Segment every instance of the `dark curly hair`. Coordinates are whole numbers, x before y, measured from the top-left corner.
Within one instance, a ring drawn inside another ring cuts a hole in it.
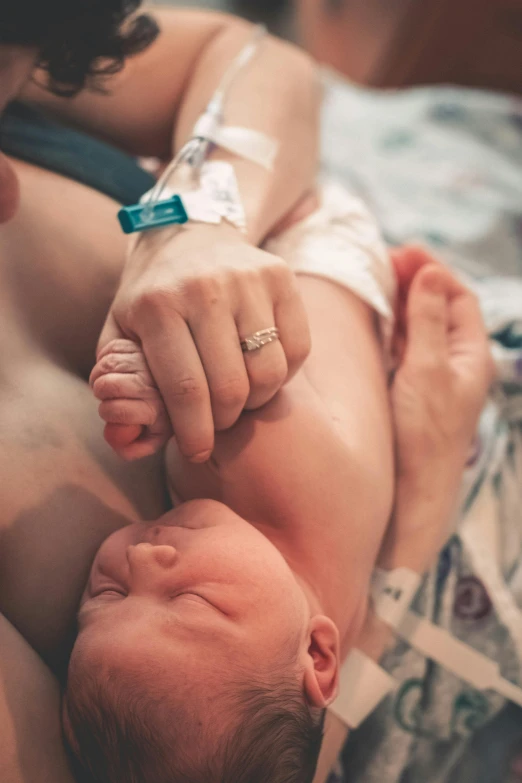
[[[125,58],[144,50],[157,36],[158,28],[154,20],[147,15],[133,15],[141,4],[141,0],[3,0],[0,4],[0,44],[18,45],[38,48],[38,64],[48,72],[48,88],[59,95],[73,96],[86,86],[100,87],[102,77],[116,73],[122,68]]]

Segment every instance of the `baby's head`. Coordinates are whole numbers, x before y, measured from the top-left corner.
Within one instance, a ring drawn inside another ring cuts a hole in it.
[[[154,524],[137,524],[119,530],[105,541],[96,557],[81,605],[78,636],[71,659],[64,708],[64,727],[71,749],[86,773],[98,783],[307,783],[312,780],[322,739],[323,710],[336,694],[339,656],[337,630],[329,618],[315,612],[306,586],[296,577],[278,550],[265,536],[226,507],[214,501],[192,501],[176,509]]]

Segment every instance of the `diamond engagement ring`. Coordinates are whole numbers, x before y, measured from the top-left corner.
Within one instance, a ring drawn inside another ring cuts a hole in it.
[[[258,350],[269,343],[279,339],[279,330],[276,326],[268,328],[256,332],[240,341],[241,348],[243,352],[249,352]]]

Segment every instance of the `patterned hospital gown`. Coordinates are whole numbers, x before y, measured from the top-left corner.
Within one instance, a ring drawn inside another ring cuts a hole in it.
[[[429,88],[383,93],[366,90],[331,80],[326,90],[323,117],[323,170],[334,175],[365,201],[377,217],[389,245],[415,241],[428,246],[464,276],[479,296],[498,369],[498,382],[483,414],[462,486],[462,499],[453,535],[417,595],[413,608],[499,663],[503,677],[522,685],[522,101],[480,91],[449,88]],[[473,735],[502,709],[506,702],[493,691],[478,692],[401,641],[387,655],[382,665],[400,681],[400,686],[349,739],[330,783],[440,783],[447,780]],[[485,778],[490,783],[501,779]]]

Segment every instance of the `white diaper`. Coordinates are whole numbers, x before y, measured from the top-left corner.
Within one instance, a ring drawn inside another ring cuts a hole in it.
[[[292,226],[265,244],[266,250],[284,259],[295,272],[323,277],[334,281],[350,290],[371,306],[379,316],[380,326],[385,350],[388,355],[393,328],[396,287],[395,274],[376,221],[361,200],[353,196],[340,185],[330,181],[319,187],[321,207],[304,220]]]

